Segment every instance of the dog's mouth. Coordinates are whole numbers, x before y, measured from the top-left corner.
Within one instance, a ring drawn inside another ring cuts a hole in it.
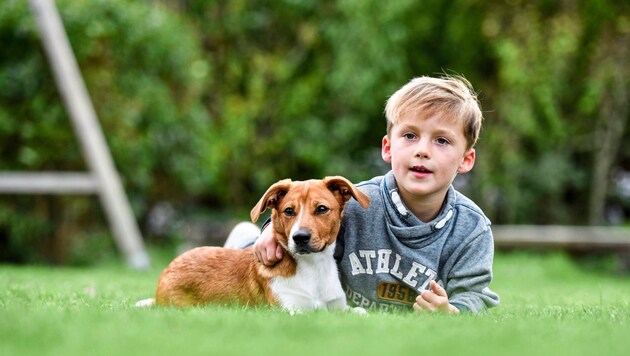
[[[321,240],[318,236],[313,236],[312,232],[308,229],[304,228],[299,228],[295,232],[291,234],[291,242],[290,246],[292,249],[292,253],[298,255],[304,255],[321,252],[325,249],[326,245],[325,241]],[[323,243],[323,248],[318,248],[319,243]]]
[[[301,255],[305,255],[313,253],[319,253],[323,252],[326,248],[328,244],[324,244],[320,249],[313,249],[313,247],[308,243],[304,243],[306,244],[296,244],[294,250],[296,254]]]
[[[309,254],[312,252],[309,244],[297,244],[295,248],[295,253],[299,255],[304,255]]]

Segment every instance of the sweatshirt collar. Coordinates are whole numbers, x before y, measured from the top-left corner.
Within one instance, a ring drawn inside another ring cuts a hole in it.
[[[417,239],[440,230],[449,225],[452,220],[454,213],[453,207],[455,202],[455,193],[454,188],[450,186],[443,206],[436,218],[429,222],[423,222],[415,216],[402,200],[398,191],[398,187],[392,170],[385,175],[381,185],[381,194],[384,200],[386,209],[386,213],[391,230],[401,239]]]

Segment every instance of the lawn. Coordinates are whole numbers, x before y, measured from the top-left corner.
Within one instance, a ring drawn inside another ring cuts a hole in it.
[[[501,306],[481,315],[438,315],[372,312],[366,317],[343,313],[314,312],[295,316],[270,308],[251,309],[216,307],[186,309],[137,309],[132,306],[135,301],[152,295],[157,277],[167,260],[158,258],[149,272],[132,271],[117,263],[88,268],[68,268],[0,266],[0,355],[265,355],[398,355],[405,354],[488,355],[627,355],[630,351],[630,276],[614,274],[611,260],[574,260],[561,254],[498,254],[495,263],[495,280],[491,288],[502,296]]]

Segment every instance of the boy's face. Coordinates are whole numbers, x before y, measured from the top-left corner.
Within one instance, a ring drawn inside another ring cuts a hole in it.
[[[408,204],[415,202],[432,202],[441,204],[449,187],[457,173],[466,173],[472,169],[475,159],[475,149],[467,149],[467,142],[463,132],[463,125],[460,121],[445,119],[439,116],[422,117],[416,113],[411,112],[402,116],[397,124],[393,125],[389,135],[384,137],[382,143],[382,157],[387,163],[391,163],[402,199]]]

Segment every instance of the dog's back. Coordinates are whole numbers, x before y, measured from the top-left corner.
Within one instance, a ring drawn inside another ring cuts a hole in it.
[[[216,247],[198,247],[179,256],[163,271],[159,279],[156,295],[156,304],[163,305],[189,306],[209,303],[226,304],[258,304],[267,303],[269,291],[261,281],[256,270],[257,265],[251,248],[241,250]]]

